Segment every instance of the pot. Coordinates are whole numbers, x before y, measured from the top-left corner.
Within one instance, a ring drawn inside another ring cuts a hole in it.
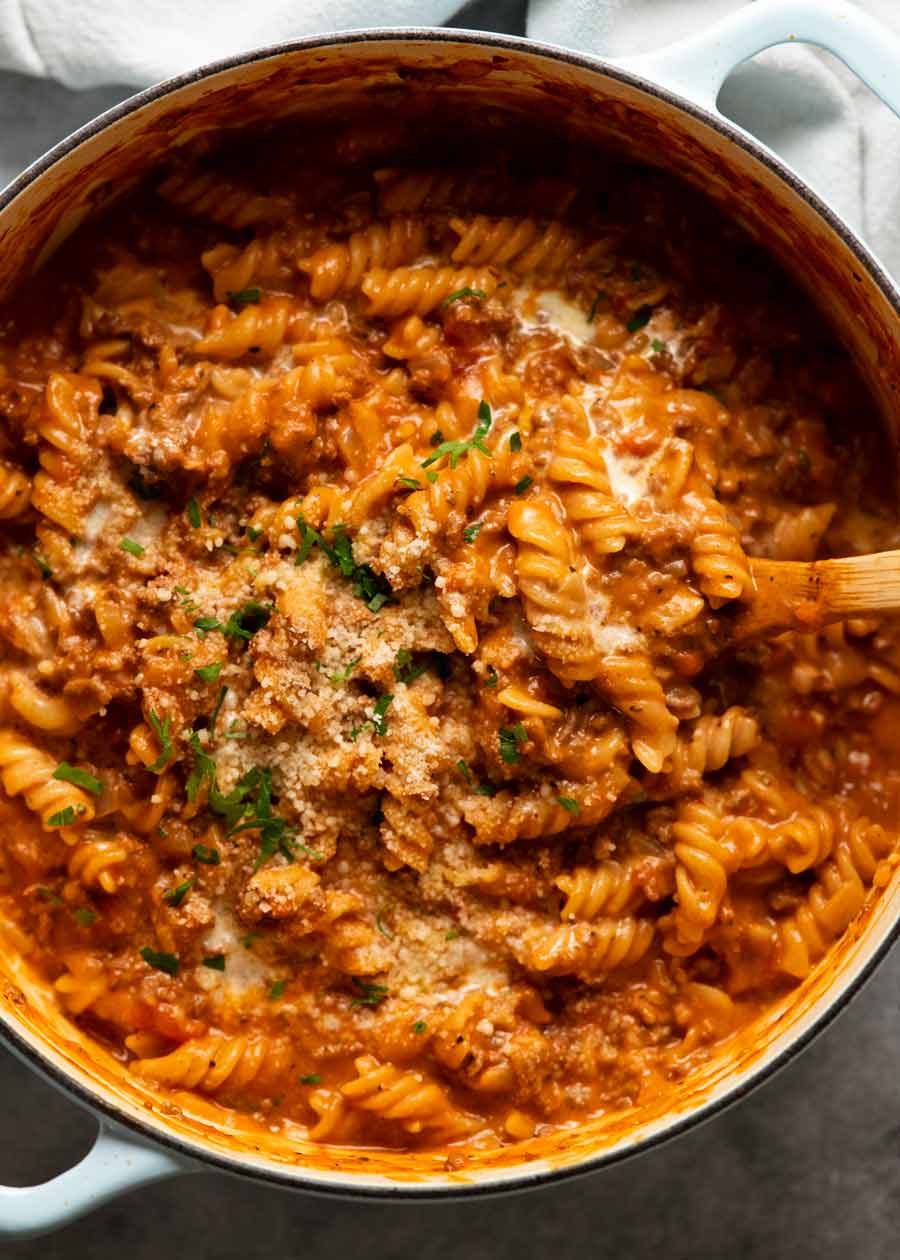
[[[817,43],[841,57],[900,114],[900,40],[844,0],[758,0],[700,35],[653,54],[615,63],[518,39],[440,29],[362,31],[305,39],[213,64],[142,92],[78,131],[29,168],[0,196],[0,291],[8,292],[44,261],[71,232],[179,146],[204,134],[283,116],[314,116],[326,108],[356,109],[363,119],[372,100],[434,103],[435,93],[461,117],[502,118],[527,125],[538,116],[571,139],[622,148],[640,159],[670,168],[710,196],[771,250],[813,297],[847,343],[900,446],[900,291],[858,238],[782,161],[716,110],[717,92],[731,68],[768,46],[796,39]],[[212,1168],[290,1188],[355,1198],[427,1200],[518,1190],[601,1169],[668,1140],[733,1103],[797,1054],[848,1002],[900,934],[900,866],[892,879],[809,979],[754,1024],[754,1037],[723,1052],[687,1082],[677,1100],[479,1156],[475,1166],[450,1172],[440,1154],[339,1150],[259,1135],[198,1099],[188,1112],[165,1102],[61,1017],[49,992],[11,941],[0,959],[0,1036],[11,1050],[99,1117],[96,1145],[77,1166],[39,1187],[0,1188],[0,1235],[10,1238],[45,1232],[137,1185]]]

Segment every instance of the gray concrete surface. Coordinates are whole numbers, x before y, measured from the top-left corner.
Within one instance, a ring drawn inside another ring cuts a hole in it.
[[[605,1173],[527,1195],[448,1206],[364,1206],[290,1194],[213,1174],[158,1185],[127,1197],[45,1239],[4,1246],[8,1260],[155,1260],[167,1255],[184,1260],[334,1260],[348,1256],[374,1260],[434,1260],[452,1255],[471,1260],[567,1260],[571,1257],[663,1257],[667,1260],[894,1260],[900,1253],[900,954],[895,954],[844,1016],[796,1062],[739,1106],[671,1145]],[[0,1050],[0,1183],[27,1186],[68,1168],[89,1146],[95,1129],[91,1118]],[[127,93],[114,87],[77,95],[55,85],[0,75],[0,177],[9,178],[53,142]],[[522,0],[478,0],[461,15],[459,25],[511,30],[521,29]]]

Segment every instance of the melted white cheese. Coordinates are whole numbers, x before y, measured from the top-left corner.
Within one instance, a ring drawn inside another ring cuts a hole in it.
[[[236,996],[267,985],[271,979],[271,969],[241,943],[247,933],[224,903],[219,902],[215,904],[216,920],[203,941],[205,953],[212,955],[221,953],[225,955],[225,970],[220,972],[210,968],[198,967],[196,973],[198,983],[208,991],[218,990],[224,994]]]

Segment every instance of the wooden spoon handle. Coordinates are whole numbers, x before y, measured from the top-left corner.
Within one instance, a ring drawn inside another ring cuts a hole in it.
[[[754,559],[750,563],[755,588],[749,608],[738,620],[736,638],[758,637],[766,632],[791,629],[811,632],[831,622],[848,617],[890,611],[900,611],[900,549],[867,555],[816,561],[811,563]]]

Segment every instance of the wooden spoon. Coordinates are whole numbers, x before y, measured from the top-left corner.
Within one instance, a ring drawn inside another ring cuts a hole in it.
[[[900,549],[872,554],[807,562],[751,559],[750,565],[755,587],[748,605],[736,618],[731,628],[731,642],[763,637],[786,630],[813,632],[830,623],[852,617],[900,611]]]

